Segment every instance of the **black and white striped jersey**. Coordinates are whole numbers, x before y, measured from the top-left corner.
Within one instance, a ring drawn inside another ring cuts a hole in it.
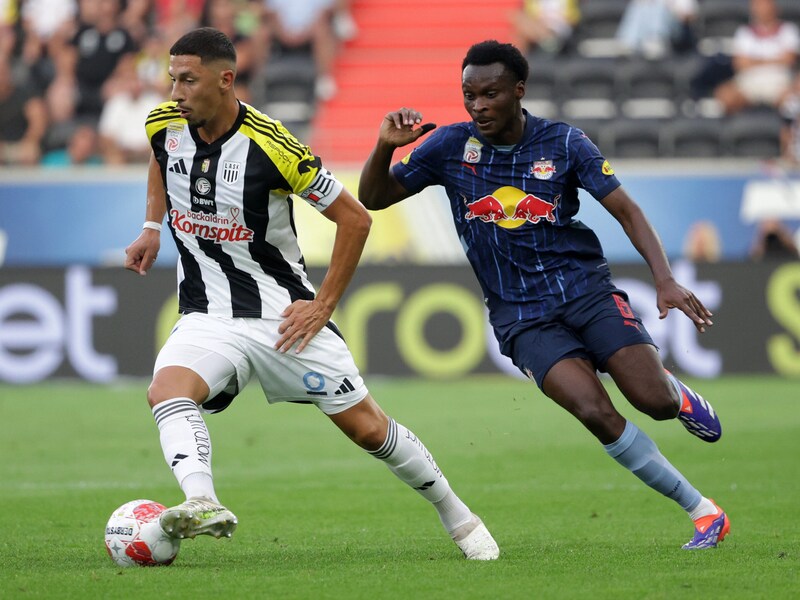
[[[304,260],[298,245],[293,213],[293,194],[300,196],[322,212],[337,198],[343,187],[312,152],[277,121],[241,102],[237,120],[229,132],[211,144],[204,143],[195,129],[180,118],[175,102],[165,102],[151,111],[146,122],[146,130],[161,171],[167,194],[168,222],[179,252],[178,275],[179,308],[181,313],[199,312],[231,317],[275,318],[292,302],[298,299],[313,299],[315,292],[307,277]]]

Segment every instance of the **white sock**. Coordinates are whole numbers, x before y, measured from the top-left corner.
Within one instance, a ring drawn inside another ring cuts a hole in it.
[[[190,398],[180,397],[165,401],[153,407],[152,412],[159,430],[161,444],[165,459],[187,497],[203,496],[216,501],[212,477],[211,464],[212,452],[209,432],[196,404]]]
[[[703,496],[696,507],[689,511],[687,511],[692,520],[696,520],[703,517],[716,514],[718,511],[717,507],[708,499]]]
[[[455,494],[430,453],[414,433],[390,418],[386,440],[380,448],[369,453],[383,461],[396,476],[418,492],[435,507],[447,532],[451,532],[471,519],[472,515],[469,509]]]
[[[208,473],[197,472],[188,475],[179,483],[187,499],[201,497],[212,501],[219,504],[219,500],[216,496],[212,477]]]

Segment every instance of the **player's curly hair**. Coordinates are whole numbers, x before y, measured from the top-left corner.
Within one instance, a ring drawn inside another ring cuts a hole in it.
[[[236,64],[236,50],[230,38],[222,32],[212,27],[202,27],[188,32],[175,42],[170,49],[170,55],[176,56],[181,55],[199,56],[202,63],[218,60],[224,60]]]
[[[489,40],[471,45],[462,63],[462,70],[469,65],[483,66],[498,63],[502,64],[520,81],[526,81],[529,74],[529,63],[517,47],[507,43],[501,43],[495,40]]]

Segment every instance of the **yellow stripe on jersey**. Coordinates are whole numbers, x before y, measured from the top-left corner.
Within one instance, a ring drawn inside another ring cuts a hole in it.
[[[171,122],[178,121],[184,125],[186,121],[180,118],[180,114],[177,108],[177,103],[169,101],[160,104],[150,112],[145,122],[145,126],[148,139],[152,139],[155,134],[162,130]]]
[[[244,121],[253,126],[257,129],[269,131],[271,135],[282,140],[288,150],[295,152],[299,158],[306,154],[306,146],[301,143],[289,132],[284,128],[280,122],[254,110],[248,110]]]
[[[248,113],[238,131],[253,140],[267,155],[292,188],[286,192],[300,192],[306,190],[319,172],[320,164],[318,158],[314,156],[309,147],[302,144],[279,122],[259,113],[251,107],[247,106]]]

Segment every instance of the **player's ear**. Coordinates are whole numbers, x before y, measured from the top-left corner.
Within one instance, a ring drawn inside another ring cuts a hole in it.
[[[525,81],[521,80],[517,82],[515,89],[515,97],[520,101],[525,95],[526,90],[526,86]]]
[[[227,89],[232,88],[234,83],[235,77],[235,71],[232,69],[225,69],[220,72],[220,87],[223,89]]]

